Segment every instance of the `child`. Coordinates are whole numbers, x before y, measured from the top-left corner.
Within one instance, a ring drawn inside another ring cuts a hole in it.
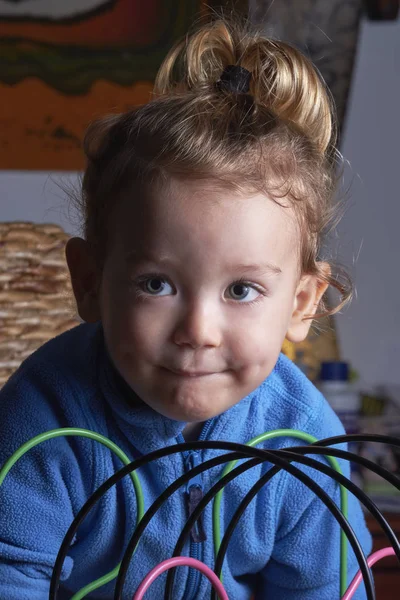
[[[84,238],[69,239],[66,254],[78,310],[84,323],[45,344],[22,364],[4,387],[0,397],[1,463],[32,436],[59,427],[82,427],[109,437],[132,458],[187,440],[221,440],[243,443],[268,430],[291,428],[304,431],[319,439],[344,433],[341,424],[315,387],[280,351],[285,338],[296,343],[305,338],[329,284],[341,290],[345,302],[350,290],[339,284],[329,263],[319,259],[321,236],[331,214],[334,174],[333,119],[329,94],[315,69],[303,55],[289,45],[248,34],[220,19],[199,29],[172,50],[158,72],[154,98],[147,105],[93,123],[85,138],[87,166],[83,181]],[[61,437],[32,448],[8,474],[0,492],[0,598],[7,600],[45,600],[58,548],[69,526],[90,495],[123,465],[106,447],[81,437]],[[339,597],[339,526],[321,501],[296,479],[282,471],[265,486],[245,512],[230,543],[223,571],[224,585],[231,600],[331,600]],[[64,564],[59,598],[65,599],[118,564],[136,525],[136,498],[128,476],[109,491],[81,525]],[[123,595],[130,599],[143,577],[157,564],[170,556],[187,517],[187,490],[183,489],[173,495],[148,526],[132,560]],[[192,464],[217,455],[217,450],[172,455],[139,470],[146,508]],[[265,470],[266,465],[252,468],[225,488],[221,511],[223,532],[242,498]],[[210,583],[196,571],[180,567],[175,575],[174,600],[203,600],[210,596]],[[210,504],[201,519],[206,540],[188,542],[184,552],[214,567]],[[372,545],[358,502],[350,497],[349,519],[367,554]],[[306,470],[339,503],[338,484],[312,470]],[[204,473],[200,481],[204,492],[219,479],[223,466]],[[95,599],[113,599],[114,581],[92,593]],[[163,598],[165,574],[152,585],[150,598]],[[269,449],[302,443],[288,437],[264,444]],[[349,580],[359,568],[350,552]],[[356,598],[365,598],[362,585]]]

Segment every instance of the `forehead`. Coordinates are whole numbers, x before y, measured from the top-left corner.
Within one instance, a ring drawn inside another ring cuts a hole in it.
[[[117,244],[122,251],[141,250],[149,250],[168,254],[177,250],[182,254],[187,249],[197,249],[212,261],[212,253],[222,253],[230,256],[230,262],[253,262],[268,261],[270,256],[284,262],[296,252],[299,244],[299,235],[293,210],[283,198],[282,207],[264,194],[240,195],[215,184],[211,181],[201,182],[173,180],[162,186],[154,186],[136,197],[127,198],[122,201],[116,214],[118,235]]]

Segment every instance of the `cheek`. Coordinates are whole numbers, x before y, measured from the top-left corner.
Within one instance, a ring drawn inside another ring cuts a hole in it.
[[[263,326],[258,320],[256,325],[249,322],[247,324],[243,321],[235,327],[232,323],[225,340],[226,345],[232,353],[235,364],[239,367],[247,367],[265,362],[266,355],[270,352],[271,346],[271,338],[268,334],[268,328]]]
[[[270,360],[276,360],[281,350],[282,344],[287,330],[288,318],[287,313],[283,314],[282,308],[278,306],[274,307],[270,306],[268,310],[263,310],[256,316],[254,315],[248,319],[243,318],[238,320],[235,327],[232,326],[228,334],[235,357],[236,362],[244,366],[269,364]]]
[[[134,354],[140,356],[144,359],[154,359],[160,354],[160,350],[164,347],[167,339],[168,333],[166,320],[162,318],[160,314],[155,315],[154,310],[149,310],[138,301],[133,299],[131,302],[124,300],[121,302],[116,302],[109,307],[108,331],[110,339],[116,351],[120,355]]]

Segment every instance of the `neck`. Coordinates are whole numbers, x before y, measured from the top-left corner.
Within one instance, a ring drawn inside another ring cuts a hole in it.
[[[186,442],[196,441],[198,440],[202,430],[204,423],[202,422],[194,422],[192,423],[188,423],[185,427],[182,432],[182,434]]]

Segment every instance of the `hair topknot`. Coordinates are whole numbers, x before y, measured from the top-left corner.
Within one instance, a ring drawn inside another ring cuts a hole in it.
[[[313,63],[294,47],[287,43],[262,37],[247,26],[224,20],[217,20],[204,25],[199,31],[176,43],[164,60],[156,77],[154,92],[160,95],[212,89],[221,74],[228,65],[237,65],[251,71],[250,92],[257,106],[263,106],[272,112],[279,118],[292,124],[308,137],[320,152],[324,153],[330,144],[335,143],[334,107],[329,90]]]
[[[200,27],[175,45],[165,58],[156,77],[153,96],[149,102],[123,114],[106,117],[90,124],[83,144],[88,163],[83,179],[80,208],[84,216],[84,236],[94,250],[100,263],[104,260],[110,235],[108,228],[109,218],[120,197],[140,186],[148,186],[170,177],[192,180],[198,179],[209,180],[243,194],[264,193],[278,203],[284,198],[293,208],[298,221],[300,234],[299,252],[301,273],[316,274],[319,279],[335,287],[341,294],[340,305],[324,314],[333,314],[351,298],[352,286],[346,272],[331,265],[331,272],[322,264],[320,254],[323,236],[337,219],[339,208],[332,203],[336,184],[335,114],[331,96],[320,74],[307,57],[287,43],[267,38],[234,21],[217,19]],[[217,85],[222,75],[232,65],[252,73],[244,93],[237,93],[228,86]]]

